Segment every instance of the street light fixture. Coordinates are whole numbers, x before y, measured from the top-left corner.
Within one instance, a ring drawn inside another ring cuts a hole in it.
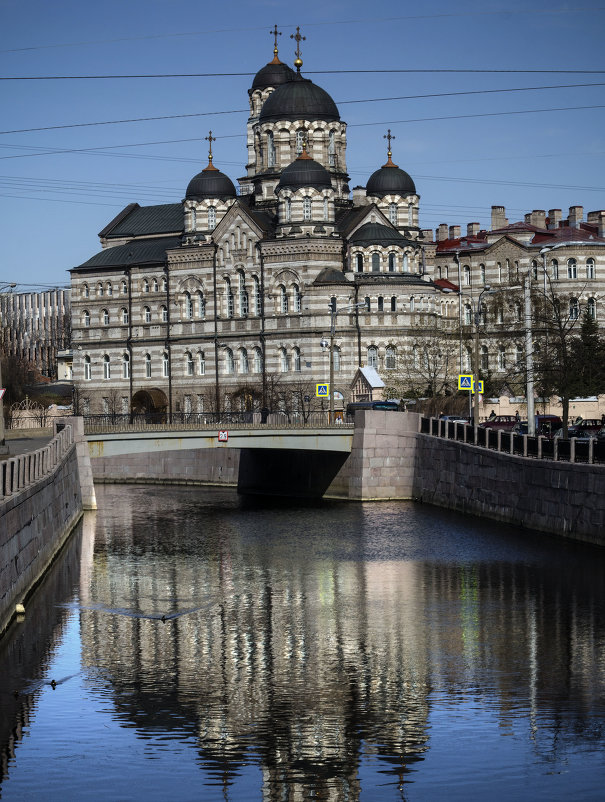
[[[4,454],[8,453],[5,441],[5,428],[4,421],[3,402],[2,395],[0,395],[0,454],[4,453]],[[17,285],[17,284],[13,282],[0,287],[0,293],[7,289],[13,290]],[[2,389],[1,353],[0,356],[0,393]]]
[[[330,318],[330,339],[322,338],[320,344],[323,349],[329,347],[329,422],[334,424],[334,344],[337,315],[342,312],[350,312],[365,306],[364,302],[350,304],[336,309],[336,304],[330,304],[331,317]]]
[[[475,436],[473,437],[477,443],[477,432],[479,413],[479,394],[478,390],[479,374],[479,326],[482,314],[482,298],[484,294],[490,294],[492,291],[488,283],[481,292],[478,297],[474,313],[475,334],[474,377],[476,384],[474,395],[473,421]]]

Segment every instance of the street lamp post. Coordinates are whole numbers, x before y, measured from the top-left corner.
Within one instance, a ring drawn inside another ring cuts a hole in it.
[[[476,384],[474,395],[473,418],[473,423],[475,435],[475,442],[477,442],[477,431],[479,415],[479,394],[478,390],[479,374],[479,324],[481,319],[482,309],[482,296],[490,291],[490,285],[485,285],[478,298],[474,312],[475,333],[474,376],[474,380]]]
[[[331,315],[330,316],[330,336],[329,345],[323,338],[321,342],[322,347],[329,346],[329,423],[334,423],[334,345],[337,315],[342,312],[350,312],[365,305],[364,301],[360,303],[352,304],[339,308],[336,308],[335,304],[330,304]]]
[[[531,272],[532,268],[530,264],[525,278],[524,295],[525,338],[526,360],[526,397],[528,428],[528,436],[535,436],[534,382],[533,347],[533,340],[531,318]]]
[[[9,452],[5,441],[5,428],[4,421],[3,402],[2,395],[0,395],[0,454],[4,453],[5,454]],[[16,287],[16,283],[10,283],[0,287],[0,293],[7,289],[12,289]],[[0,392],[2,389],[2,377],[1,354],[0,355]]]

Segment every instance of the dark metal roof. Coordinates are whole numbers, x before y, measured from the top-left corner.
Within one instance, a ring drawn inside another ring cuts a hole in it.
[[[368,181],[366,188],[366,195],[371,196],[383,197],[390,194],[405,196],[416,193],[415,185],[411,177],[403,170],[390,162],[383,166],[374,172]]]
[[[99,233],[99,237],[114,238],[144,236],[182,232],[184,228],[184,216],[182,204],[167,204],[142,207],[135,203],[127,206]]]
[[[314,285],[327,284],[348,284],[350,283],[344,274],[343,271],[333,267],[325,267],[318,275],[313,282]]]
[[[303,154],[285,168],[282,173],[276,191],[279,189],[288,188],[295,190],[304,187],[311,187],[319,189],[330,188],[332,187],[330,175],[324,166],[311,158],[303,150]]]
[[[340,117],[336,104],[326,91],[309,80],[298,76],[293,80],[288,82],[275,89],[264,103],[260,113],[260,122],[287,120],[293,121],[300,120],[312,120],[339,121]]]
[[[281,62],[276,56],[273,60],[258,71],[253,81],[251,91],[258,89],[264,89],[270,87],[276,87],[294,79],[297,75],[289,66]]]
[[[224,199],[236,197],[236,190],[232,181],[223,173],[212,166],[206,168],[191,179],[186,191],[186,199]]]
[[[181,243],[181,237],[162,237],[164,238],[135,240],[120,246],[105,249],[98,253],[82,264],[73,269],[75,270],[86,269],[95,269],[101,267],[124,267],[147,264],[161,264],[165,262],[167,250],[180,247]]]
[[[395,245],[404,246],[408,241],[404,236],[395,229],[379,223],[366,223],[354,232],[350,238],[349,243],[364,246],[377,244],[380,245]]]

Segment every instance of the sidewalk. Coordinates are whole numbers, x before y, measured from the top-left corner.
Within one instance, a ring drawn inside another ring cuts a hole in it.
[[[5,441],[9,451],[8,455],[0,455],[0,459],[5,459],[39,449],[46,445],[53,437],[53,430],[51,427],[46,428],[5,430]]]

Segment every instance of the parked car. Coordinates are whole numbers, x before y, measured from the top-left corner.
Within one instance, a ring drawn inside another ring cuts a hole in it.
[[[479,424],[479,428],[493,429],[507,431],[512,431],[516,425],[521,422],[515,415],[497,415]]]
[[[600,419],[584,419],[568,427],[568,437],[583,437],[585,438],[596,437],[598,433],[603,427],[603,421]]]
[[[556,436],[556,432],[562,427],[562,421],[560,417],[555,415],[543,415],[539,414],[535,416],[535,434],[551,439]],[[528,434],[528,421],[522,421],[514,427],[513,432],[520,434]]]
[[[468,424],[472,422],[472,419],[468,416],[450,415],[443,414],[439,416],[440,419],[455,423],[459,423]]]

